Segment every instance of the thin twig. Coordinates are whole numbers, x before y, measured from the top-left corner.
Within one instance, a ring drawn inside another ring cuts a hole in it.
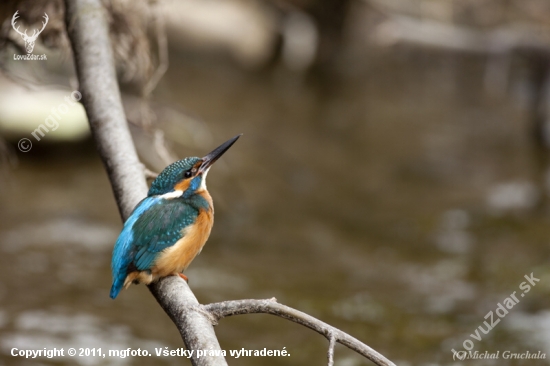
[[[168,45],[164,18],[159,9],[157,4],[154,5],[153,12],[154,29],[156,35],[158,50],[158,57],[159,65],[143,89],[143,96],[148,97],[156,87],[160,80],[166,72],[169,66]]]
[[[307,314],[287,306],[277,303],[275,299],[265,299],[261,300],[253,299],[240,300],[226,301],[205,305],[204,309],[210,312],[218,319],[235,315],[261,313],[272,314],[297,323],[307,327],[321,334],[329,339],[333,337],[335,341],[342,344],[367,358],[379,366],[395,366],[395,364],[376,351],[360,341],[344,332]]]
[[[155,179],[157,178],[159,174],[152,171],[147,168],[144,168],[144,173],[146,178],[149,179]]]
[[[328,366],[333,366],[334,364],[334,350],[336,341],[336,337],[331,333],[330,332],[329,339],[329,348],[327,354],[328,362]]]
[[[175,156],[170,152],[166,145],[166,142],[163,131],[159,129],[155,129],[153,132],[153,145],[158,156],[163,162],[163,163],[167,165],[172,163],[177,160]]]

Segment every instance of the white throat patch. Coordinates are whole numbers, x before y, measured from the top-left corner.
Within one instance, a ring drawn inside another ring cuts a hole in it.
[[[202,178],[201,183],[200,190],[206,190],[206,178],[209,171],[211,167],[210,167],[202,173]]]
[[[167,193],[164,194],[159,197],[166,199],[171,199],[181,197],[183,193],[183,191],[179,190],[175,190],[175,191]]]

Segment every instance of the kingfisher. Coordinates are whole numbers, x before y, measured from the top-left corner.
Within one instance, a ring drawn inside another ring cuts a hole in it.
[[[113,249],[111,265],[113,281],[109,296],[114,300],[123,288],[127,288],[133,283],[149,284],[163,277],[177,275],[188,281],[187,277],[182,273],[201,251],[209,236],[213,225],[214,208],[212,198],[207,190],[205,180],[210,168],[236,141],[242,133],[225,142],[202,158],[188,157],[178,161],[166,167],[153,182],[146,196],[135,208],[130,216],[126,221]]]

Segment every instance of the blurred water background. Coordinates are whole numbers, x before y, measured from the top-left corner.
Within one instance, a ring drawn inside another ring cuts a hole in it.
[[[209,242],[188,270],[189,284],[201,303],[247,298],[270,298],[313,315],[353,335],[401,365],[547,365],[548,360],[453,361],[451,349],[462,350],[464,342],[509,295],[532,273],[539,281],[473,349],[481,351],[550,352],[550,252],[549,159],[544,140],[545,54],[508,52],[453,49],[452,33],[422,33],[411,23],[475,29],[474,39],[519,20],[541,28],[536,37],[544,38],[545,22],[535,16],[550,13],[544,2],[490,1],[468,2],[422,1],[385,3],[348,1],[343,5],[304,1],[274,9],[256,1],[185,1],[175,10],[164,2],[169,44],[169,68],[150,98],[150,109],[126,86],[124,99],[141,160],[153,171],[161,171],[168,159],[202,155],[237,133],[245,134],[210,172],[207,184],[216,204],[216,222]],[[177,330],[144,286],[133,286],[115,301],[109,299],[111,250],[122,225],[106,174],[89,136],[80,106],[60,121],[60,127],[37,142],[30,134],[75,87],[70,57],[39,45],[49,58],[43,64],[14,62],[9,48],[3,64],[11,78],[0,79],[0,125],[3,131],[0,206],[0,365],[174,365],[189,362],[178,358],[73,358],[28,360],[9,356],[10,348],[76,347],[127,348],[184,347]],[[291,357],[227,359],[231,365],[324,365],[328,341],[301,326],[266,314],[223,319],[216,329],[223,349],[286,349]],[[335,365],[344,366],[371,364],[338,344]],[[44,85],[64,86],[24,89],[14,76],[40,79]],[[444,43],[413,41],[416,31],[425,35],[448,35]],[[19,138],[31,138],[34,147],[25,154],[16,149]],[[412,25],[404,34],[396,24]]]

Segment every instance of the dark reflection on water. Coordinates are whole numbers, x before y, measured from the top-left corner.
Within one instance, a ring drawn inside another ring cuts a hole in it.
[[[354,335],[401,365],[453,364],[451,349],[462,350],[462,344],[483,323],[485,315],[518,288],[527,273],[541,279],[493,330],[474,343],[476,350],[550,352],[550,336],[548,244],[550,229],[545,186],[545,167],[529,139],[526,113],[510,98],[487,96],[482,89],[482,60],[473,59],[451,62],[439,54],[427,59],[410,54],[405,59],[385,54],[323,86],[276,69],[247,76],[224,63],[181,57],[158,89],[158,99],[169,105],[183,106],[203,120],[211,145],[185,149],[176,145],[180,156],[204,154],[218,142],[243,131],[244,136],[209,174],[209,188],[216,203],[216,223],[209,243],[188,271],[191,286],[202,303],[231,299],[276,297],[279,301],[312,314]],[[58,347],[146,348],[183,346],[176,330],[143,286],[126,291],[115,302],[108,299],[110,251],[121,225],[103,169],[91,148],[70,147],[42,158],[39,153],[21,156],[21,165],[2,182],[0,224],[2,282],[0,286],[0,363],[22,365],[33,363],[8,356],[11,347],[25,348]],[[290,358],[228,358],[232,365],[324,365],[327,342],[322,337],[293,324],[264,314],[224,319],[216,329],[223,349],[287,349]],[[38,361],[43,364],[182,364],[180,358],[82,358]],[[359,365],[368,363],[339,345],[336,350],[337,365]],[[498,363],[471,361],[471,365],[518,364],[500,359]],[[548,364],[534,360],[522,364]]]

